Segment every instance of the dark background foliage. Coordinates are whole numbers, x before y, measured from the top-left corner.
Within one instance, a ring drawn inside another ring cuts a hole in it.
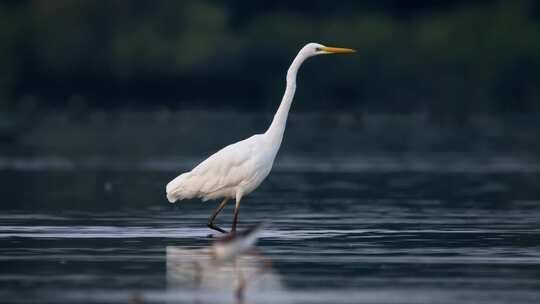
[[[434,1],[365,0],[361,1],[194,1],[146,1],[36,0],[32,1],[2,1],[0,6],[0,105],[3,109],[52,108],[85,108],[166,107],[170,109],[228,109],[272,112],[282,93],[287,66],[303,44],[312,41],[334,46],[352,47],[359,50],[358,55],[315,58],[301,70],[298,98],[304,101],[295,103],[295,112],[350,110],[397,113],[421,112],[454,119],[478,113],[537,113],[540,109],[540,5],[535,1]]]

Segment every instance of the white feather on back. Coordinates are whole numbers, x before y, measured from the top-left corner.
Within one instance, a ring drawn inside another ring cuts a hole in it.
[[[260,184],[268,174],[272,166],[275,155],[274,151],[265,142],[260,134],[259,134],[225,147],[209,157],[189,172],[180,175],[169,183],[166,188],[167,197],[170,202],[198,197],[204,200],[213,199],[220,197],[234,197],[238,190],[246,194],[250,192]],[[271,161],[261,161],[266,157],[272,157]]]

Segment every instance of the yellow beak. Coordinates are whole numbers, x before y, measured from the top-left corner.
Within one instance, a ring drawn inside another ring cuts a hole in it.
[[[330,53],[335,53],[339,54],[348,53],[355,53],[356,51],[356,50],[348,48],[327,47],[323,47],[319,49],[322,51],[324,51]]]

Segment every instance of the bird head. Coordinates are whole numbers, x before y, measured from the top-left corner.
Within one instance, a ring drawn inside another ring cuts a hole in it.
[[[357,51],[356,50],[348,48],[329,47],[316,43],[309,43],[303,47],[301,52],[305,53],[308,56],[313,56],[327,54],[339,54],[354,53]]]

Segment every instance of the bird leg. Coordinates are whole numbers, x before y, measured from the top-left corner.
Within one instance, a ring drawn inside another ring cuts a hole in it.
[[[227,233],[226,231],[219,227],[214,225],[214,223],[213,223],[215,219],[219,213],[225,206],[229,199],[229,198],[226,197],[215,210],[209,219],[208,222],[207,226],[211,229],[218,231],[222,233]]]
[[[235,233],[236,231],[237,222],[239,209],[240,207],[240,199],[237,199],[234,211],[233,223],[232,224],[231,233]]]

